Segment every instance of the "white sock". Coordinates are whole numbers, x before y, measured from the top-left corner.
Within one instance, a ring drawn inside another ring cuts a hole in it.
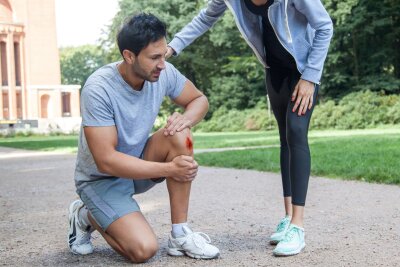
[[[82,229],[84,229],[87,231],[91,231],[93,227],[92,226],[88,217],[88,211],[85,205],[79,210],[78,215],[78,222]]]
[[[185,236],[186,234],[186,233],[183,228],[184,227],[188,227],[188,223],[186,221],[185,223],[173,224],[172,225],[172,232],[171,230],[172,235],[174,238],[179,237]]]

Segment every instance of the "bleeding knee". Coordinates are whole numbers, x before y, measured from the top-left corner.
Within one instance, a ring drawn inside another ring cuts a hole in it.
[[[180,132],[176,132],[173,136],[169,136],[167,137],[169,141],[171,144],[172,149],[176,150],[177,151],[182,151],[182,153],[186,152],[188,154],[192,154],[193,152],[193,137],[190,130],[186,128]]]

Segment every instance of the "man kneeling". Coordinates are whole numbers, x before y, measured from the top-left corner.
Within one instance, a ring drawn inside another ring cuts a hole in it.
[[[71,251],[76,254],[88,254],[93,252],[93,246],[90,240],[91,232],[98,230],[112,248],[132,262],[143,262],[151,258],[158,250],[157,239],[151,227],[142,214],[138,205],[132,196],[146,191],[155,185],[165,180],[168,188],[171,210],[172,229],[168,244],[168,254],[174,256],[186,255],[195,258],[210,259],[219,257],[219,249],[210,244],[210,239],[203,233],[193,232],[187,224],[188,207],[191,184],[197,173],[198,166],[193,156],[191,127],[203,119],[208,109],[208,99],[173,66],[164,60],[167,49],[165,24],[153,15],[143,13],[132,17],[122,28],[118,34],[118,46],[124,61],[109,64],[96,71],[87,80],[81,94],[82,126],[75,172],[75,181],[80,200],[73,201],[69,208],[69,223],[68,244]],[[178,105],[184,108],[184,114],[175,113],[169,118],[166,127],[149,136],[165,95],[169,97]]]

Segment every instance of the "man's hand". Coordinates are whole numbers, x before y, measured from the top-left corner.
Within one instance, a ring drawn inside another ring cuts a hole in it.
[[[173,48],[169,46],[167,46],[167,51],[165,55],[166,60],[167,59],[171,57],[175,52]]]
[[[186,128],[191,128],[192,126],[192,121],[188,119],[183,115],[177,112],[175,112],[168,118],[166,126],[164,128],[164,134],[165,136],[172,135],[176,134],[174,133],[179,132]]]
[[[182,155],[175,157],[170,163],[172,166],[171,178],[179,182],[189,182],[194,180],[197,174],[198,169],[198,165],[197,163],[192,156]]]
[[[298,115],[300,116],[305,114],[307,110],[308,107],[309,111],[312,108],[313,104],[313,97],[315,89],[315,84],[311,82],[304,80],[300,79],[296,86],[292,95],[291,102],[295,101],[294,108],[293,106],[292,112],[296,112],[297,108],[298,110]]]

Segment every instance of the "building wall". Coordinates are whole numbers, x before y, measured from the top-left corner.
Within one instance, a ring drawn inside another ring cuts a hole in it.
[[[11,0],[10,2],[14,11],[16,21],[25,25],[25,39],[26,65],[26,80],[29,85],[61,85],[61,79],[59,57],[57,42],[55,11],[55,4],[54,0]]]
[[[4,0],[0,0],[0,21],[2,21],[11,22],[13,19],[12,9],[10,4],[9,1]]]
[[[1,71],[0,75],[1,81],[0,85],[1,87],[1,91],[0,102],[2,102],[2,106],[1,113],[5,113],[7,118],[17,118],[18,115],[23,116],[24,114],[18,112],[17,107],[17,95],[22,95],[22,102],[25,106],[26,100],[23,89],[25,84],[21,84],[21,74],[24,58],[23,59],[24,49],[24,24],[16,22],[16,15],[11,2],[7,0],[0,0],[0,41],[2,45],[0,53],[1,65]],[[18,73],[19,80],[17,85],[15,67],[20,66],[20,70]],[[21,59],[15,65],[15,58]],[[5,103],[7,103],[8,108],[3,109]],[[18,47],[15,51],[15,43],[18,43]],[[18,55],[14,54],[18,51]]]
[[[46,120],[54,129],[54,124],[60,124],[68,127],[80,121],[79,91],[80,85],[61,85],[60,61],[56,35],[55,0],[0,0],[0,108],[0,123],[9,123],[11,119],[40,120],[39,125],[46,125]],[[2,77],[7,77],[6,82]],[[68,122],[63,124],[63,119]]]

